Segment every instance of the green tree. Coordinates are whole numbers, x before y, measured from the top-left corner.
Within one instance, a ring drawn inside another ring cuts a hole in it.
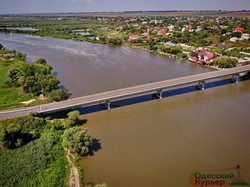
[[[52,69],[52,67],[48,65],[46,65],[34,63],[33,65],[34,73],[45,75],[50,74]]]
[[[59,89],[56,89],[52,90],[49,94],[49,99],[52,101],[59,101],[64,100],[68,98],[67,91],[68,90]]]
[[[6,148],[10,148],[9,149],[21,147],[23,144],[27,143],[32,140],[39,137],[39,128],[43,127],[45,123],[45,121],[41,119],[32,117],[30,116],[25,116],[23,117],[16,118],[12,119],[3,121],[5,122],[0,123],[0,145],[1,145]]]
[[[21,72],[19,68],[13,67],[11,68],[10,68],[8,72],[8,76],[12,85],[16,87],[20,86],[20,85],[18,81],[21,74]]]
[[[17,55],[20,60],[25,60],[27,55],[20,52],[18,52]]]
[[[76,153],[83,156],[84,155],[86,155],[89,151],[89,147],[92,145],[93,141],[87,129],[86,128],[76,127],[72,127],[74,128],[66,129],[63,136],[63,146],[68,148],[70,149],[72,153]]]
[[[69,112],[67,115],[68,117],[66,121],[66,127],[69,128],[73,126],[77,125],[78,121],[78,117],[80,116],[80,112],[76,110],[75,111]]]
[[[46,65],[47,63],[45,59],[39,58],[41,59],[38,59],[35,63],[39,64]]]
[[[235,37],[240,38],[242,34],[241,32],[234,32],[230,35],[233,37]]]
[[[216,60],[209,65],[217,66],[217,64],[219,68],[231,68],[236,66],[237,62],[237,60],[233,58],[227,57],[223,57],[221,58]]]
[[[58,79],[54,76],[50,74],[44,77],[46,78],[44,79],[37,80],[40,82],[42,90],[44,91],[42,92],[49,93],[53,91],[51,90],[57,90],[59,88],[58,85],[60,83]]]
[[[63,122],[59,119],[54,119],[53,121],[53,125],[56,130],[61,130],[65,128]]]
[[[41,88],[39,82],[37,82],[36,78],[34,76],[30,76],[26,78],[24,83],[23,86],[23,90],[28,93],[32,93],[36,95],[39,95],[41,92]]]
[[[122,40],[119,38],[110,38],[109,40],[108,38],[108,43],[110,43],[114,45],[121,45],[122,44]]]

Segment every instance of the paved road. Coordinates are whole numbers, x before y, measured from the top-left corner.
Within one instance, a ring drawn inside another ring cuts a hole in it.
[[[250,65],[244,66],[222,70],[205,73],[184,77],[163,81],[147,84],[132,87],[105,92],[97,94],[86,96],[71,99],[64,101],[51,103],[25,109],[9,111],[0,112],[0,118],[6,118],[14,116],[18,116],[27,114],[31,112],[38,112],[43,113],[55,111],[58,111],[77,106],[87,106],[100,103],[103,103],[107,101],[111,101],[142,94],[153,92],[164,89],[182,85],[195,82],[217,78],[240,73],[250,71]]]

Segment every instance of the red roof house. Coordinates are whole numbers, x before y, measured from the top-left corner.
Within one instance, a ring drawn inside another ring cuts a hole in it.
[[[189,61],[193,62],[197,62],[198,58],[193,56],[190,56],[189,59]]]
[[[129,39],[136,39],[140,37],[139,35],[131,35],[130,34]]]
[[[238,27],[234,29],[233,32],[239,32],[243,33],[244,32],[244,28],[240,27]]]
[[[209,58],[207,59],[211,59],[215,56],[214,55],[213,53],[206,53],[205,57]]]
[[[203,59],[206,60],[214,58],[214,54],[212,53],[207,52],[203,51],[200,51],[198,54],[199,60]]]
[[[166,31],[162,30],[158,31],[158,34],[166,34]]]

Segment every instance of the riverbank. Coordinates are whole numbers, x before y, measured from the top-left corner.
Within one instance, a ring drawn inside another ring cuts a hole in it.
[[[64,33],[59,32],[59,33],[53,33],[44,30],[42,31],[31,31],[13,30],[8,30],[4,32],[2,31],[4,33],[10,33],[25,34],[38,36],[55,38],[62,39],[68,39],[76,41],[81,41],[93,43],[104,44],[109,44],[108,42],[98,39],[94,39],[97,37],[95,37],[91,39],[88,37],[84,37],[82,36],[79,38],[72,34]],[[151,50],[149,46],[142,46],[134,44],[124,43],[122,43],[119,45],[126,46],[133,48],[142,49],[152,53],[161,55],[166,56],[170,58],[175,58],[188,61],[188,56],[185,54],[191,52],[187,52],[178,54],[174,54],[163,52],[158,49],[159,50]],[[205,65],[205,66],[215,70],[218,70],[223,69],[217,66]],[[183,54],[184,54],[185,57],[183,59]],[[202,65],[204,64],[198,63],[196,63]],[[117,46],[115,45],[111,44],[114,46]],[[56,32],[58,31],[53,31]]]
[[[78,147],[81,150],[86,142],[85,149],[93,144],[87,144],[85,139],[87,136],[91,139],[87,129],[77,126],[82,125],[80,120],[78,120],[79,114],[78,110],[67,114],[68,118],[61,119],[48,117],[45,118],[32,116],[30,115],[0,120],[0,184],[2,186],[57,186],[80,187],[84,186],[95,187],[94,183],[83,181],[82,169],[79,168],[78,161],[80,157],[79,153],[73,152],[72,148]],[[70,132],[74,132],[69,136],[74,136],[73,140],[66,134]],[[82,147],[77,145],[80,143]],[[77,130],[77,135],[75,130]]]
[[[66,157],[70,167],[69,171],[70,171],[68,179],[68,187],[78,187],[82,186],[80,184],[80,178],[78,170],[76,166],[75,167],[74,159],[75,159],[74,155],[71,154],[69,149],[64,148],[65,154]]]
[[[26,54],[21,53],[14,50],[10,51],[6,49],[1,44],[0,53],[0,110],[11,109],[21,107],[29,107],[56,101],[62,100],[67,98],[65,91],[58,87],[59,81],[56,77],[51,74],[52,67],[46,64],[46,62],[44,59],[40,59],[33,63],[29,64],[26,60]]]
[[[149,52],[155,54],[157,54],[169,57],[170,58],[177,58],[183,60],[187,62],[198,64],[202,66],[205,66],[203,65],[202,64],[189,61],[187,58],[179,58],[176,56],[172,56],[171,54],[162,52],[160,51],[154,51],[149,49],[148,47],[144,46],[140,46],[134,45],[126,44],[123,46],[127,46],[131,48],[141,49]],[[204,67],[207,67],[214,70],[220,70],[224,68],[220,68],[217,66],[211,66],[207,65]]]

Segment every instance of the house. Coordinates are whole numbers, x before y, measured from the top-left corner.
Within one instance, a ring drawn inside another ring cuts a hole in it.
[[[214,54],[212,53],[206,53],[205,57],[204,55],[204,60],[210,60],[214,58]]]
[[[249,38],[249,34],[242,34],[241,38],[239,39],[242,40],[248,40]]]
[[[187,30],[188,29],[192,29],[194,27],[191,25],[186,25]]]
[[[196,30],[195,28],[195,32],[200,32],[202,29],[199,25]]]
[[[115,29],[117,30],[122,30],[123,28],[123,26],[120,26]]]
[[[129,38],[131,40],[136,39],[141,37],[138,35],[130,35]]]
[[[172,46],[176,46],[176,44],[171,42],[168,42],[164,43],[164,45],[169,47]]]
[[[240,27],[238,27],[234,29],[233,32],[239,32],[243,33],[244,32],[244,28]]]
[[[230,41],[235,42],[240,39],[236,37],[232,37],[231,39],[230,37]]]
[[[250,64],[250,61],[240,61],[235,65],[238,66],[242,66],[248,64]]]
[[[161,34],[166,34],[166,31],[165,30],[162,30],[158,31],[159,36]]]
[[[156,24],[160,21],[156,20],[152,20],[148,23],[152,23]]]
[[[183,32],[185,32],[186,31],[186,27],[184,27],[180,30]]]
[[[248,64],[250,64],[250,57],[246,57],[241,60],[239,60],[237,64],[236,65],[236,66],[240,66]]]
[[[171,25],[166,28],[170,31],[174,31],[175,27],[172,25]]]
[[[189,61],[193,62],[197,62],[198,60],[198,58],[193,56],[190,56],[189,59]]]
[[[200,51],[198,54],[198,58],[200,62],[201,63],[205,65],[207,65],[211,63],[214,59],[215,55],[212,53],[207,52],[203,51]]]

